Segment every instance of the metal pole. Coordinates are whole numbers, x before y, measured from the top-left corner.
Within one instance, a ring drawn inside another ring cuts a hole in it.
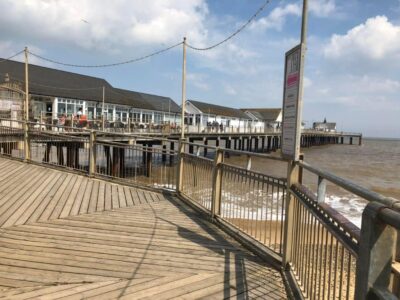
[[[308,20],[308,0],[303,0],[303,6],[302,19],[301,36],[301,42],[305,47],[306,43],[307,28]]]
[[[104,128],[105,126],[105,118],[104,114],[105,102],[105,88],[103,85],[102,90],[102,129],[104,132],[105,128]]]
[[[28,121],[29,121],[29,93],[28,68],[28,47],[25,47],[24,51],[25,53],[25,120]]]
[[[183,57],[182,76],[182,108],[181,127],[181,139],[184,139],[184,131],[185,123],[184,125],[185,114],[186,94],[186,37],[184,37],[183,40]]]
[[[25,113],[24,134],[24,160],[26,161],[30,160],[30,152],[29,133],[29,123],[28,125],[29,119],[29,87],[28,80],[29,82],[28,71],[28,49],[26,46],[24,50],[25,54]]]

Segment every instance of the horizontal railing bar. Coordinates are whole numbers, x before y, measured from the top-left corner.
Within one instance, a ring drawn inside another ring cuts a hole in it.
[[[400,202],[400,201],[392,198],[386,197],[378,193],[369,190],[351,181],[337,176],[331,173],[312,166],[305,162],[298,161],[297,164],[307,170],[322,177],[335,184],[365,199],[372,202],[373,201],[379,202],[383,204],[388,205],[391,207],[395,204]]]
[[[181,155],[192,158],[194,158],[205,161],[210,162],[212,163],[213,161],[214,160],[206,157],[198,156],[194,154],[186,153],[181,153]]]
[[[379,211],[378,215],[381,220],[387,224],[397,229],[400,229],[400,212],[394,210],[390,208],[384,208]]]
[[[270,184],[275,186],[279,186],[285,188],[286,186],[286,178],[279,178],[267,175],[259,172],[247,170],[248,169],[228,164],[224,162],[225,163],[220,163],[223,168],[223,169],[227,167],[228,169],[224,171],[226,171],[238,174],[246,178],[253,179],[262,182]],[[283,183],[279,183],[280,180]],[[256,177],[259,176],[261,177]],[[274,182],[277,181],[279,182]]]
[[[272,156],[266,154],[250,152],[248,151],[235,150],[221,147],[212,146],[201,144],[189,142],[181,142],[186,145],[199,147],[211,149],[216,150],[220,150],[226,152],[242,155],[248,155],[254,157],[264,158],[274,160],[286,162],[288,161],[284,158]]]

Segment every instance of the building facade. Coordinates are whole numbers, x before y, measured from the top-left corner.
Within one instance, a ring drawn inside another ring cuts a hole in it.
[[[33,65],[29,65],[30,120],[49,119],[54,123],[63,115],[68,118],[76,115],[81,110],[88,120],[101,120],[103,115],[107,122],[116,122],[136,124],[142,126],[168,124],[180,125],[180,108],[171,98],[121,89],[114,87],[104,79]],[[15,119],[22,118],[23,105],[24,91],[23,92],[25,73],[24,64],[16,61],[4,61],[0,66],[0,76],[4,76],[0,81],[0,112],[10,117]]]

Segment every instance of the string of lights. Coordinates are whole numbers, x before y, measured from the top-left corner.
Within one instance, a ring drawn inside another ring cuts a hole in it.
[[[162,49],[144,56],[115,63],[106,64],[90,65],[84,65],[68,63],[63,62],[44,57],[34,53],[30,51],[28,51],[31,55],[39,59],[52,63],[56,64],[70,67],[85,68],[94,68],[111,67],[138,62],[157,55],[161,54],[170,50],[182,44],[182,42],[173,45]]]
[[[257,17],[265,8],[270,2],[270,0],[266,0],[264,4],[248,19],[246,23],[245,23],[229,36],[217,43],[210,46],[201,48],[202,47],[196,47],[189,44],[186,44],[188,48],[195,50],[201,51],[205,51],[210,50],[219,46],[225,43],[236,36],[237,35],[246,28],[249,24],[253,22]]]

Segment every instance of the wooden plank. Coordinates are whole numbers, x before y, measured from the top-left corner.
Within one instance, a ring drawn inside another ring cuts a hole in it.
[[[98,201],[96,210],[99,211],[104,211],[105,207],[105,183],[104,181],[100,181],[98,197]]]
[[[216,274],[201,273],[197,274],[184,278],[175,280],[171,282],[153,287],[140,291],[126,291],[123,296],[118,299],[132,299],[133,296],[137,299],[150,297],[157,298],[157,295],[168,292],[169,290],[182,287],[186,285],[190,285],[202,280],[216,276],[214,275]],[[97,299],[107,299],[103,297],[107,295],[102,295]]]
[[[66,299],[70,300],[79,299],[88,299],[92,297],[97,300],[97,296],[99,296],[108,292],[113,291],[120,291],[128,287],[132,286],[139,287],[150,282],[156,281],[160,279],[152,277],[148,277],[144,278],[136,278],[128,280],[123,280],[99,287],[82,291],[78,294],[75,294],[60,298],[58,299]]]
[[[76,196],[70,212],[69,215],[72,216],[78,215],[81,207],[82,202],[89,179],[84,177],[83,177],[80,185],[79,190]]]
[[[124,282],[107,287],[107,289],[99,289],[90,294],[85,294],[84,297],[88,299],[111,299],[116,298],[120,299],[121,296],[132,292],[138,292],[165,284],[167,284],[188,276],[185,274],[177,274],[167,277],[155,278],[157,279],[147,281],[143,283],[137,284],[134,282],[131,284]]]
[[[112,201],[111,188],[111,184],[107,183],[105,183],[105,210],[107,211],[112,209]]]
[[[144,194],[144,191],[139,189],[137,189],[137,191],[140,203],[142,204],[144,203],[148,203]]]
[[[130,189],[130,190],[132,198],[134,205],[138,205],[142,203],[140,201],[139,199],[138,192],[137,194],[137,189],[133,188]]]
[[[12,298],[80,299],[139,298],[149,299],[202,298],[218,299],[226,297],[287,298],[279,271],[272,269],[258,258],[242,249],[240,245],[178,200],[161,194],[100,181],[16,162],[9,165],[22,166],[13,178],[3,177],[0,158],[0,217],[0,224],[11,226],[1,230],[0,241],[0,292]],[[23,224],[27,221],[28,225],[12,226],[13,222]],[[27,284],[34,284],[39,286],[26,288]],[[39,218],[41,223],[33,223]],[[15,286],[13,292],[8,289]],[[1,185],[1,177],[5,185]],[[54,218],[50,221],[46,216]]]
[[[38,297],[43,296],[49,293],[53,293],[59,291],[61,291],[82,285],[83,284],[64,284],[62,285],[58,285],[49,287],[45,287],[41,289],[28,292],[13,296],[12,300],[36,299],[38,299]]]
[[[47,178],[43,181],[42,182],[33,193],[28,196],[28,197],[17,210],[13,212],[13,213],[2,225],[2,227],[6,227],[11,226],[17,223],[20,218],[22,218],[23,214],[27,211],[33,211],[34,207],[35,207],[34,204],[36,200],[41,194],[45,193],[45,189],[55,181],[56,176],[53,176],[56,174],[51,174],[51,176],[47,176]],[[21,222],[24,223],[24,221]]]
[[[59,216],[61,218],[65,218],[69,216],[73,207],[75,200],[80,189],[81,185],[83,181],[83,177],[78,177],[76,181],[75,180],[75,185],[72,187],[71,192],[68,196],[68,197],[62,210]]]
[[[45,291],[40,291],[40,296],[45,299],[48,300],[57,299],[61,299],[66,297],[69,299],[75,295],[81,297],[81,293],[87,291],[100,288],[106,286],[119,282],[121,282],[121,280],[114,280],[112,281],[103,281],[91,283],[84,284],[77,286],[72,287],[72,286],[67,289],[59,290],[55,291],[43,290]],[[147,278],[143,279],[138,279],[138,281],[148,280],[147,279]],[[35,297],[38,297],[39,295],[35,295]],[[28,296],[31,297],[33,296]]]
[[[34,220],[39,217],[42,211],[41,206],[44,208],[48,199],[51,199],[52,195],[57,189],[58,184],[61,185],[60,177],[67,176],[60,173],[56,173],[52,178],[52,180],[34,201],[27,210],[22,210],[22,215],[16,220],[15,225],[25,224],[29,219]]]
[[[88,209],[88,213],[92,213],[96,211],[97,207],[98,197],[99,190],[99,186],[100,184],[98,180],[93,180],[93,183],[91,195]]]
[[[89,203],[93,186],[93,181],[91,180],[89,180],[86,186],[85,193],[84,191],[83,197],[80,208],[79,213],[80,214],[86,214],[88,211]]]
[[[65,188],[64,193],[60,195],[56,205],[55,206],[49,218],[52,219],[59,218],[60,215],[67,201],[71,191],[72,191],[78,179],[79,180],[80,179],[79,176],[73,176],[66,187]]]
[[[129,207],[133,206],[134,204],[130,190],[130,187],[124,186],[123,187],[125,196],[127,205]]]
[[[12,176],[8,182],[3,182],[0,186],[0,205],[4,202],[5,196],[6,198],[8,194],[9,195],[18,191],[17,187],[20,187],[22,183],[29,181],[31,175],[33,170],[32,170],[26,169],[28,170],[23,170],[22,172],[17,174],[14,178]]]
[[[119,185],[117,186],[118,190],[119,206],[121,208],[126,207],[127,205],[127,204],[124,191],[123,186]]]
[[[72,174],[68,174],[67,176],[58,189],[54,196],[51,200],[43,211],[39,219],[42,222],[48,220],[57,204],[59,199],[66,193],[66,189],[70,182],[74,176]]]
[[[111,186],[112,207],[113,210],[119,208],[118,189],[117,185],[113,184]]]
[[[37,184],[40,184],[40,181],[47,175],[46,171],[41,173],[34,173],[35,176],[28,182],[20,188],[16,189],[15,193],[11,193],[2,199],[2,204],[0,208],[0,225],[3,225],[11,215],[15,213],[18,209],[37,187]],[[33,191],[29,192],[32,187]]]

